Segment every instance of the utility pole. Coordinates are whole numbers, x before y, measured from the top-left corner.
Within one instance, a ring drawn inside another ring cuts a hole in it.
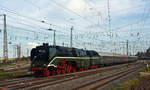
[[[124,56],[125,54],[125,47],[124,42],[122,46],[122,52]]]
[[[17,58],[17,49],[18,45],[15,44],[11,46],[13,46],[13,57],[16,58]]]
[[[55,36],[56,38],[55,31],[56,30],[52,30],[54,31],[54,35],[53,39],[54,37],[53,44],[55,47],[56,45],[56,41]]]
[[[73,45],[72,40],[72,35],[73,25],[71,28],[71,32],[70,35],[71,33],[70,38],[70,46],[72,49],[72,43]]]
[[[56,30],[51,29],[47,29],[47,30],[52,31],[54,32],[53,37],[53,46],[56,46],[56,33],[55,35]]]
[[[6,14],[1,14],[0,16],[4,16],[4,20],[3,18],[4,22],[3,20],[4,24],[4,31],[3,36],[4,34],[3,44],[4,42],[3,48],[3,52],[4,62],[7,62],[8,60],[8,52],[7,39],[7,35],[6,22]]]
[[[13,58],[17,57],[16,56],[16,47],[17,46],[13,45]]]
[[[27,57],[29,57],[29,49],[27,47]]]
[[[52,27],[49,28],[49,29],[46,30],[53,31],[54,32],[53,37],[53,46],[56,46],[56,33],[55,35],[56,30],[52,29]],[[51,26],[51,23],[50,25]]]
[[[126,46],[126,53],[128,57],[128,41],[127,39]]]
[[[64,42],[63,41],[62,46],[64,46]]]
[[[108,0],[108,23],[109,27],[110,37],[112,36],[111,27],[111,22],[110,9],[110,0]]]
[[[21,58],[21,44],[20,44],[18,45],[17,46],[17,52],[18,60],[22,59]]]

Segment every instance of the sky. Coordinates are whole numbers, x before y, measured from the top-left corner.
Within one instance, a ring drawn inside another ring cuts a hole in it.
[[[21,45],[22,56],[26,56],[29,55],[30,50],[38,45],[40,45],[43,43],[48,43],[53,46],[53,31],[49,31],[48,29],[51,28],[56,31],[56,44],[59,45],[70,46],[70,30],[73,25],[73,47],[86,49],[90,49],[95,50],[99,52],[109,52],[113,53],[126,54],[126,45],[127,39],[129,42],[129,54],[133,55],[134,54],[139,51],[145,51],[149,46],[150,42],[148,38],[150,33],[149,30],[149,21],[150,1],[147,0],[58,0],[5,0],[0,0],[3,3],[0,3],[0,14],[6,14],[7,18],[7,35],[8,45],[9,57],[16,57],[16,45]],[[0,20],[0,50],[3,51],[3,18],[1,15]],[[0,57],[3,57],[3,52],[1,52]],[[108,2],[109,1],[109,5]]]

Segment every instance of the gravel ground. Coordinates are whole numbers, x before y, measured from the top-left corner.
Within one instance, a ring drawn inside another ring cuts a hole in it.
[[[146,76],[148,77],[143,77],[139,78],[140,81],[138,85],[135,90],[150,90],[150,76]]]

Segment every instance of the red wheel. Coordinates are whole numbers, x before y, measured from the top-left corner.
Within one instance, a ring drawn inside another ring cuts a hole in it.
[[[88,66],[87,66],[83,68],[85,69],[83,70],[88,70]]]
[[[65,74],[66,72],[66,70],[62,70],[62,73]]]
[[[44,76],[48,77],[50,74],[50,72],[48,68],[44,68],[43,75],[44,73]]]
[[[67,73],[70,73],[72,68],[72,65],[70,64],[68,65],[67,66]]]
[[[95,69],[99,67],[97,65],[93,65],[92,64],[91,69]]]
[[[61,74],[61,70],[57,70],[57,75],[60,75]]]
[[[52,72],[52,75],[56,75],[56,71],[54,69]]]
[[[66,73],[67,71],[67,64],[64,64],[63,68],[64,68],[63,72]]]
[[[79,68],[80,71],[83,71],[85,69],[83,68]]]
[[[57,73],[58,74],[59,74],[63,73],[63,74],[67,72],[67,67],[66,60],[63,60],[57,64],[57,70],[58,68]],[[62,73],[60,73],[60,72],[61,72]]]
[[[75,71],[76,73],[76,68],[75,67],[72,69],[74,73]]]

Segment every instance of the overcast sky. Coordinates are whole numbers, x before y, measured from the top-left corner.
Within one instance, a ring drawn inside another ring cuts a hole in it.
[[[25,56],[27,53],[27,49],[30,49],[36,45],[41,43],[46,42],[53,44],[53,33],[45,29],[51,28],[56,30],[56,45],[62,45],[69,46],[70,30],[71,26],[75,27],[74,28],[73,33],[73,43],[74,47],[92,49],[103,52],[113,52],[118,53],[125,54],[126,40],[129,40],[130,54],[134,54],[138,51],[142,51],[148,48],[149,40],[148,40],[150,32],[149,31],[149,27],[150,1],[146,0],[109,0],[109,15],[108,12],[108,0],[1,0],[0,7],[0,14],[6,14],[7,16],[8,41],[10,49],[10,56],[16,51],[11,50],[14,45],[21,43]],[[1,33],[0,38],[1,38],[0,42],[2,43],[3,34],[3,26],[2,17],[0,17],[0,25]],[[2,51],[2,44],[0,46]],[[0,53],[1,55],[2,57],[2,53]],[[109,17],[110,14],[110,19]]]

